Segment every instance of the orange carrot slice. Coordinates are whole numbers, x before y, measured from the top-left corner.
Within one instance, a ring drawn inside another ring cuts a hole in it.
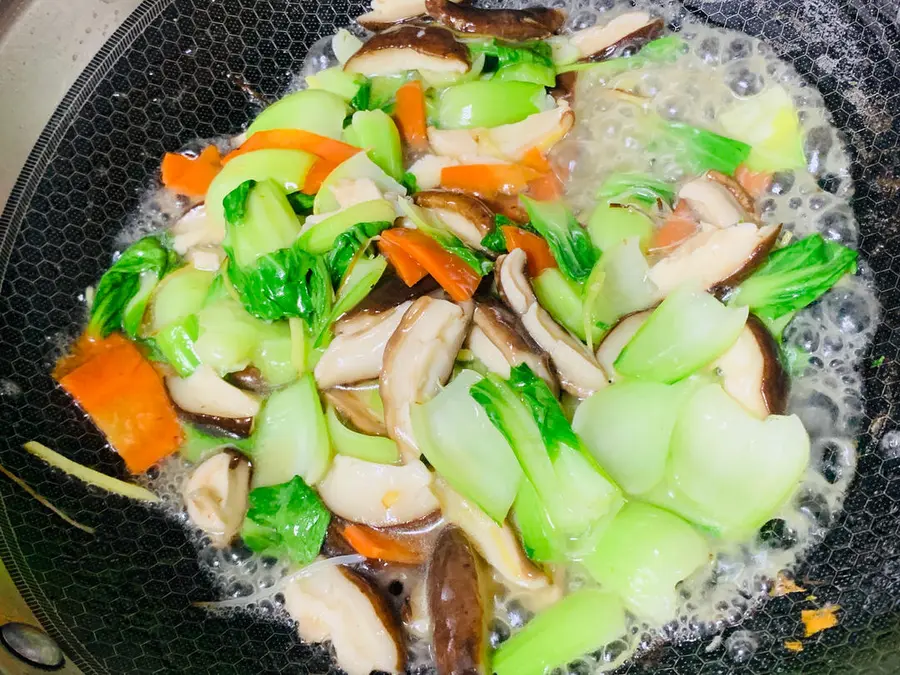
[[[734,176],[737,181],[753,198],[757,199],[766,194],[773,179],[773,173],[766,171],[755,172],[749,169],[743,164],[736,168]]]
[[[301,190],[304,194],[313,195],[319,191],[323,182],[327,177],[338,165],[324,158],[319,158],[312,166],[308,172]]]
[[[536,278],[544,269],[557,267],[557,263],[551,252],[547,243],[543,238],[535,234],[514,226],[502,226],[501,230],[506,241],[507,249],[511,251],[517,248],[522,249],[527,257],[528,271],[531,278]]]
[[[356,552],[368,558],[403,564],[417,565],[425,562],[426,558],[425,552],[411,547],[405,543],[384,533],[367,526],[356,524],[349,524],[343,528],[342,534],[345,539]]]
[[[336,165],[341,163],[358,153],[361,149],[334,139],[303,130],[297,129],[276,129],[256,132],[237,149],[228,154],[221,162],[224,164],[243,154],[262,149],[285,149],[300,150],[311,153]]]
[[[445,250],[437,241],[420,231],[401,227],[387,230],[381,233],[381,241],[394,244],[407,254],[438,282],[454,301],[460,302],[471,298],[481,281],[480,275],[459,257]]]
[[[551,173],[553,170],[552,166],[540,150],[536,147],[532,147],[525,153],[520,161],[522,165],[529,167],[541,173]]]
[[[486,196],[502,194],[510,195],[520,193],[528,187],[529,182],[538,178],[542,175],[532,168],[516,164],[472,164],[444,167],[441,172],[441,184],[445,189],[475,192]]]
[[[417,151],[423,151],[428,149],[428,144],[425,99],[421,83],[417,80],[413,80],[404,84],[397,90],[394,117],[402,137],[410,148]]]
[[[182,440],[182,430],[173,406],[169,399],[160,375],[143,356],[136,346],[119,335],[113,334],[93,347],[95,354],[60,378],[59,383],[76,401],[106,436],[109,442],[121,456],[132,473],[142,473],[162,459],[177,450]]]
[[[161,176],[163,185],[173,191],[194,198],[204,198],[210,184],[221,169],[221,156],[216,146],[210,145],[203,150],[195,159],[179,153],[166,153],[161,163]]]
[[[653,250],[673,248],[688,238],[696,232],[698,225],[686,203],[681,202],[661,227],[654,232],[650,247]]]
[[[407,286],[412,287],[427,275],[427,271],[397,243],[392,241],[381,238],[378,242],[378,247],[381,253],[394,268],[400,278]]]

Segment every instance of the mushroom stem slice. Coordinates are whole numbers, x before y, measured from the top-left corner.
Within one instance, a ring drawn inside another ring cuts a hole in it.
[[[381,371],[386,347],[391,337],[397,329],[406,311],[413,304],[409,300],[390,311],[371,315],[360,315],[354,319],[352,324],[345,323],[336,329],[337,335],[322,355],[314,371],[317,384],[320,389],[326,389],[338,385],[357,382],[378,377]]]
[[[728,187],[724,186],[721,181],[712,179],[707,175],[692,180],[685,184],[678,192],[678,198],[685,201],[701,222],[709,224],[717,228],[727,228],[746,221],[748,216],[753,213],[752,203],[749,211],[743,208]]]
[[[368,675],[373,671],[401,674],[405,667],[405,650],[401,630],[387,602],[367,580],[350,570],[333,566],[328,566],[292,580],[284,592],[286,609],[296,622],[300,637],[309,642],[321,642],[330,640],[334,648],[339,666],[350,675]]]
[[[576,32],[571,38],[572,43],[577,47],[582,56],[582,61],[600,61],[619,56],[626,51],[634,51],[662,33],[665,25],[662,19],[652,17],[646,11],[636,11],[623,14],[603,25],[595,26]]]
[[[508,40],[524,40],[545,38],[557,32],[565,20],[565,14],[557,9],[538,7],[517,10],[513,9],[487,9],[458,5],[448,0],[426,0],[427,13],[436,21],[461,33],[489,35]]]
[[[388,342],[384,352],[384,362],[380,379],[380,390],[385,412],[385,421],[389,436],[397,442],[405,461],[417,461],[421,454],[415,441],[410,414],[412,404],[424,403],[437,394],[440,388],[449,378],[457,355],[466,335],[473,310],[472,302],[458,304],[425,295],[414,302],[405,313],[399,326]]]
[[[215,546],[223,546],[229,543],[241,527],[247,508],[251,471],[249,462],[241,453],[226,451],[217,454],[204,461],[193,472],[187,482],[184,493],[184,498],[188,514],[194,524],[210,536]]]
[[[749,218],[757,215],[755,200],[739,182],[732,177],[715,170],[709,170],[706,174],[707,178],[719,184],[728,190]]]
[[[611,384],[622,378],[615,369],[614,364],[620,353],[651,314],[653,310],[646,310],[623,317],[603,339],[596,352],[596,359],[607,374]]]
[[[444,73],[466,73],[470,67],[468,50],[462,43],[458,42],[450,31],[437,26],[400,25],[371,37],[344,65],[344,70],[371,76],[395,74],[409,70],[426,70]]]
[[[259,399],[226,382],[208,365],[201,365],[187,378],[172,376],[166,378],[167,389],[176,406],[187,413],[225,418],[252,418],[259,412],[260,406]]]
[[[482,250],[481,241],[494,227],[494,214],[481,200],[469,195],[441,190],[428,190],[418,192],[414,197],[415,204],[432,212],[457,236],[465,243],[474,248]]]
[[[340,386],[329,389],[323,392],[325,399],[337,410],[340,415],[361,433],[377,436],[387,436],[387,432],[384,422],[384,413],[378,390],[378,380],[367,383],[362,383],[358,385]]]
[[[460,529],[452,527],[443,530],[435,547],[427,579],[428,606],[433,625],[433,649],[438,675],[485,675],[490,672],[488,661],[488,634],[487,622],[490,612],[490,605],[480,559]]]

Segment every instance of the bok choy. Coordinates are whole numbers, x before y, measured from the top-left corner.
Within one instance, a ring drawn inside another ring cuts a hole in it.
[[[521,195],[520,199],[525,207],[533,227],[547,242],[562,272],[573,281],[582,282],[587,279],[598,257],[597,253],[587,233],[576,220],[570,209],[561,201],[537,201]]]

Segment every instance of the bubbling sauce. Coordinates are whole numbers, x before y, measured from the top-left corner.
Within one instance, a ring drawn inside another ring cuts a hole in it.
[[[638,126],[638,115],[651,111],[661,117],[715,130],[718,114],[737,99],[759,93],[770,83],[782,86],[795,102],[803,130],[809,171],[779,172],[760,204],[764,223],[780,223],[797,238],[815,233],[855,248],[860,234],[848,201],[853,193],[847,152],[818,91],[808,84],[766,44],[744,34],[695,23],[670,8],[638,4],[677,25],[688,51],[675,63],[643,67],[603,80],[588,71],[580,77],[574,105],[577,122],[570,135],[552,151],[555,161],[567,164],[571,174],[566,196],[584,223],[592,210],[597,186],[614,170],[646,171],[670,181],[686,178],[675,159],[643,146]],[[678,611],[665,626],[634,622],[625,640],[613,643],[568,666],[569,673],[594,673],[612,669],[635,654],[662,642],[712,639],[710,650],[724,644],[725,654],[736,665],[752,659],[758,639],[745,629],[733,632],[722,643],[721,634],[764,604],[777,573],[794,568],[802,555],[820,542],[839,512],[856,467],[856,439],[864,416],[860,364],[879,321],[880,308],[873,292],[871,271],[862,260],[858,275],[845,279],[813,306],[799,313],[785,333],[785,352],[794,355],[788,413],[800,416],[812,440],[811,462],[796,493],[755,540],[734,544],[713,541],[715,562],[681,584]],[[288,565],[238,547],[216,550],[202,534],[194,532],[200,560],[225,598],[241,598],[266,590],[288,573]],[[179,458],[170,459],[149,482],[177,519],[188,525],[181,494],[190,469]],[[568,29],[576,30],[609,20],[633,7],[606,0],[590,2],[555,0],[549,4],[568,11]],[[531,614],[516,598],[501,594],[496,597],[491,641],[495,647],[526,624]],[[300,88],[303,77],[335,64],[328,38],[314,44],[293,88]],[[409,647],[410,673],[433,672],[428,645],[414,639]],[[278,594],[245,608],[267,618],[287,619]],[[576,567],[566,577],[570,591],[588,582]],[[621,96],[613,88],[627,89],[641,98]],[[508,2],[504,6],[525,6],[525,2]]]

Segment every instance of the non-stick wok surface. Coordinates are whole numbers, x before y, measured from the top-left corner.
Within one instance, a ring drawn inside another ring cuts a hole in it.
[[[302,645],[288,626],[243,615],[214,616],[190,604],[216,595],[179,523],[154,511],[100,494],[46,468],[20,450],[24,441],[38,438],[82,462],[119,476],[125,469],[97,431],[54,384],[48,373],[63,341],[75,333],[84,317],[80,294],[107,267],[116,237],[154,178],[163,151],[178,149],[196,138],[237,133],[259,107],[236,82],[235,74],[265,97],[277,97],[299,69],[308,47],[366,9],[363,1],[327,3],[298,0],[147,0],[119,29],[66,96],[34,150],[0,222],[0,408],[2,412],[2,463],[79,521],[97,527],[94,537],[63,523],[7,480],[0,478],[0,556],[41,623],[85,673],[326,673],[330,663],[325,649]],[[896,673],[900,671],[900,447],[895,406],[900,399],[900,64],[897,0],[759,0],[737,1],[699,0],[684,9],[696,17],[762,37],[819,89],[852,151],[856,195],[852,203],[862,227],[861,251],[874,273],[885,315],[866,364],[865,410],[860,413],[858,473],[840,520],[797,574],[819,601],[840,604],[840,625],[807,642],[801,654],[788,653],[782,641],[800,633],[801,595],[774,599],[739,629],[753,631],[760,645],[744,664],[708,648],[709,641],[663,648],[623,670],[629,673]],[[824,177],[822,189],[834,189],[839,181]],[[881,366],[867,365],[884,355]]]

